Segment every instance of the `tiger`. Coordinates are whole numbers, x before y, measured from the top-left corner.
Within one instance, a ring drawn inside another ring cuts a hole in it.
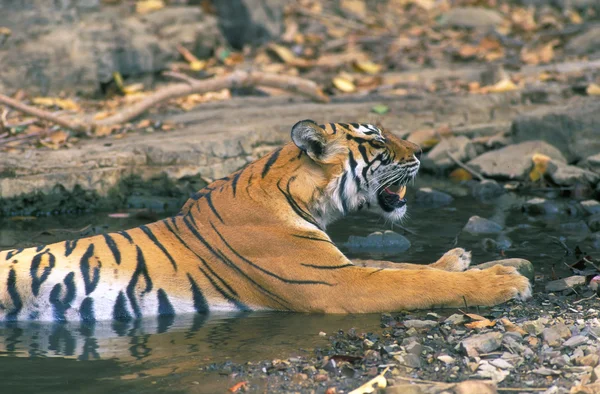
[[[367,313],[463,306],[492,306],[512,299],[525,300],[531,296],[531,284],[513,267],[498,265],[485,269],[469,269],[471,254],[461,248],[452,249],[430,265],[390,262],[353,262],[342,253],[325,232],[329,224],[351,213],[363,210],[377,212],[390,222],[401,221],[407,212],[406,187],[416,176],[420,166],[420,147],[372,124],[346,123],[318,124],[311,120],[302,120],[292,126],[290,142],[230,175],[212,182],[189,198],[177,215],[131,229],[45,245],[0,252],[0,320],[81,321],[129,321],[146,317],[192,313],[203,314],[219,311],[247,311],[268,310],[313,313]]]

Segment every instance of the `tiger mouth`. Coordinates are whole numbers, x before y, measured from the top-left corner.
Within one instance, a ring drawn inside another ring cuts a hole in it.
[[[405,187],[407,186],[398,181],[384,187],[377,197],[378,198],[378,202],[382,209],[387,212],[390,212],[400,208],[406,205],[406,201],[405,197],[407,188]]]

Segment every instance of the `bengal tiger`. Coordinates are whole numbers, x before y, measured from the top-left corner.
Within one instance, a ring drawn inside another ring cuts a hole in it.
[[[291,142],[227,177],[214,181],[191,197],[176,216],[132,229],[43,246],[0,252],[0,320],[22,320],[86,321],[113,320],[128,321],[148,316],[227,311],[271,310],[325,313],[365,313],[469,305],[494,305],[512,299],[527,299],[531,293],[530,282],[513,268],[499,265],[483,270],[467,270],[471,260],[470,253],[460,248],[449,251],[436,262],[427,266],[381,262],[373,266],[352,263],[334,244],[325,232],[327,225],[339,218],[361,209],[377,211],[390,221],[400,221],[406,213],[406,186],[416,175],[420,166],[418,146],[370,124],[334,123],[319,125],[311,120],[303,120],[291,127]]]

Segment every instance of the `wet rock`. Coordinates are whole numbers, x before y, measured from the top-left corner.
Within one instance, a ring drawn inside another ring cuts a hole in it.
[[[588,217],[587,221],[587,225],[592,232],[595,232],[600,231],[600,213]]]
[[[578,286],[585,284],[585,276],[572,276],[569,277],[553,281],[547,283],[545,287],[546,292],[555,292],[562,291]]]
[[[586,32],[571,39],[565,48],[566,52],[571,55],[575,55],[579,56],[591,53],[600,51],[600,26],[594,26],[589,28]]]
[[[355,250],[376,250],[379,252],[396,253],[405,251],[409,249],[411,245],[410,241],[402,235],[388,230],[383,233],[379,232],[374,232],[366,237],[356,236],[350,236],[345,244],[348,249]]]
[[[551,369],[546,367],[541,367],[530,371],[533,373],[545,376],[560,375],[561,373],[560,371]]]
[[[219,18],[219,26],[225,35],[230,44],[235,48],[241,49],[245,44],[258,45],[263,43],[275,37],[279,37],[283,31],[283,14],[284,2],[273,0],[220,0],[213,3]]]
[[[544,342],[548,344],[549,346],[554,347],[559,346],[563,341],[571,336],[571,332],[567,326],[561,323],[552,326],[544,329],[542,333]]]
[[[454,199],[452,196],[446,193],[428,188],[420,188],[416,193],[416,202],[420,204],[432,207],[439,207],[447,205],[451,203]]]
[[[598,354],[588,354],[588,355],[575,359],[575,364],[585,366],[595,367],[598,365],[600,358]]]
[[[456,360],[452,357],[448,355],[441,355],[436,358],[441,361],[447,365],[452,364],[454,364]]]
[[[577,335],[572,337],[563,343],[563,346],[566,347],[576,348],[577,347],[587,343],[588,340],[587,337],[581,335]]]
[[[429,151],[422,162],[423,167],[429,170],[434,171],[439,170],[444,171],[457,166],[449,157],[448,153],[452,154],[457,159],[463,162],[468,161],[477,156],[477,153],[475,148],[471,141],[465,136],[443,138],[431,151]]]
[[[447,318],[447,319],[443,322],[447,324],[458,325],[464,323],[466,320],[465,316],[462,314],[453,314]]]
[[[566,162],[565,158],[558,149],[544,141],[536,140],[538,141],[528,141],[508,146],[498,150],[488,152],[466,163],[487,177],[504,180],[511,179],[517,179],[521,180],[525,179],[532,166],[532,159],[533,154],[538,153],[544,154],[559,162]]]
[[[541,319],[539,319],[535,320],[525,321],[522,325],[523,330],[532,335],[540,335],[543,331],[545,327],[545,321]]]
[[[595,185],[600,179],[600,175],[588,170],[558,162],[551,161],[548,163],[547,174],[554,183],[561,186],[572,186],[578,183],[589,184]]]
[[[592,245],[595,249],[600,250],[600,232],[598,232],[591,235],[590,238]]]
[[[501,358],[499,358],[490,361],[490,364],[498,368],[503,369],[513,369],[514,367],[512,364],[505,360]]]
[[[504,227],[488,219],[482,218],[478,216],[472,216],[462,230],[473,235],[485,234],[489,234],[500,233]]]
[[[474,268],[483,269],[489,268],[493,266],[498,265],[511,266],[516,268],[520,274],[526,277],[531,281],[535,280],[534,279],[534,268],[533,264],[529,261],[525,259],[515,258],[505,259],[488,262],[476,265]]]
[[[395,355],[394,358],[395,359],[400,363],[400,365],[412,368],[420,368],[421,366],[421,362],[419,357],[413,354],[408,354],[404,355]]]
[[[485,238],[481,241],[483,249],[487,251],[504,251],[510,248],[512,244],[512,240],[505,235],[504,234],[500,234],[497,239]]]
[[[556,108],[541,109],[518,117],[513,121],[512,132],[515,142],[538,140],[542,140],[560,149],[570,163],[600,153],[600,129],[598,125],[600,121],[600,100],[584,100],[567,106]],[[537,152],[547,154],[545,152]],[[552,159],[557,159],[551,156]]]
[[[597,174],[600,174],[600,153],[590,156],[583,160],[578,163],[578,167],[585,168]]]
[[[502,334],[497,332],[489,332],[491,333],[480,334],[474,335],[460,342],[460,347],[465,353],[471,357],[476,357],[480,353],[488,353],[493,351],[497,349],[501,346],[502,342]]]
[[[483,201],[487,201],[495,198],[505,193],[505,189],[497,182],[493,180],[484,179],[483,181],[477,182],[473,182],[470,184],[471,190],[471,195],[478,200]]]
[[[407,353],[412,354],[418,356],[422,353],[424,348],[423,345],[417,342],[413,342],[405,346],[405,349]]]
[[[477,7],[457,7],[452,9],[443,15],[440,21],[441,26],[445,26],[467,28],[486,28],[495,26],[501,24],[503,21],[502,15],[493,10]]]
[[[553,215],[561,213],[564,209],[560,202],[552,200],[548,200],[543,198],[535,197],[525,202],[522,207],[525,212],[531,215]]]
[[[584,210],[588,215],[593,215],[600,214],[600,202],[599,202],[595,200],[587,200],[580,202],[580,204]]]
[[[586,237],[591,233],[590,229],[584,221],[582,220],[577,222],[567,223],[561,223],[559,226],[559,232],[569,235],[573,235],[582,237]]]
[[[431,320],[408,320],[403,322],[404,326],[408,328],[412,328],[421,329],[425,328],[428,329],[433,328],[438,326],[438,322]]]

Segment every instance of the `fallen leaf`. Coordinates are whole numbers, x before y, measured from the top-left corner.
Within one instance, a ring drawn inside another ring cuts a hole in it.
[[[449,175],[450,179],[457,182],[473,180],[473,176],[467,171],[461,168],[460,168],[453,170]]]
[[[48,135],[45,140],[53,144],[64,144],[67,140],[69,136],[70,135],[66,132],[61,130],[58,130]]]
[[[368,394],[372,393],[381,388],[386,388],[387,384],[387,380],[384,376],[389,369],[387,366],[384,371],[380,374],[363,385],[352,391],[348,394]]]
[[[163,0],[142,0],[136,2],[136,12],[140,14],[146,14],[152,12],[157,11],[165,7],[165,4]]]
[[[494,321],[490,321],[489,319],[485,319],[483,320],[479,320],[469,323],[465,323],[465,327],[472,329],[480,329],[488,327],[492,327],[497,323]]]
[[[354,61],[353,66],[359,71],[370,74],[375,74],[381,71],[382,67],[381,65],[374,63],[370,61]]]
[[[144,85],[141,83],[136,83],[129,85],[123,86],[122,90],[124,94],[128,95],[132,95],[132,94],[141,92],[144,89]]]
[[[473,320],[478,321],[483,321],[488,320],[488,319],[480,315],[475,314],[471,313],[465,313],[463,314]]]
[[[503,318],[499,320],[503,325],[506,331],[511,332],[517,332],[524,336],[528,333],[520,327],[511,322],[508,318]]]
[[[177,45],[177,50],[182,56],[189,64],[191,70],[196,71],[202,71],[206,66],[208,62],[200,60],[186,48],[181,45]]]
[[[389,108],[387,105],[381,104],[377,104],[372,107],[372,112],[382,115],[387,113],[389,112]]]
[[[228,391],[234,393],[240,390],[240,389],[244,389],[247,387],[248,383],[247,381],[243,381],[237,383],[233,386],[228,389]]]
[[[523,47],[520,55],[521,59],[524,63],[532,65],[536,65],[542,63],[547,63],[551,61],[554,57],[554,47],[560,42],[557,40],[552,40],[546,44],[535,48],[531,48]]]
[[[344,11],[349,12],[357,16],[362,17],[366,17],[367,9],[366,4],[364,0],[340,0],[340,6]]]
[[[533,167],[529,174],[529,177],[532,182],[535,182],[542,178],[546,172],[548,164],[551,158],[543,154],[535,153],[532,158],[533,163]]]
[[[65,110],[78,111],[81,109],[78,104],[73,101],[69,99],[64,99],[48,97],[36,97],[32,99],[33,104],[49,107],[57,106]]]
[[[10,28],[0,26],[0,35],[9,36],[13,33],[12,32]]]
[[[600,95],[600,85],[593,83],[589,85],[586,90],[587,95]]]
[[[333,78],[332,82],[335,87],[339,90],[345,93],[350,93],[356,91],[356,88],[353,82],[346,78],[339,76]]]
[[[579,24],[583,23],[583,20],[579,13],[574,10],[570,10],[569,12],[568,10],[568,17],[570,22],[574,24]]]
[[[478,53],[479,52],[479,48],[475,46],[467,44],[461,47],[458,52],[459,56],[464,59],[467,59],[475,57]]]
[[[494,85],[488,86],[481,90],[483,90],[490,93],[500,93],[518,90],[518,86],[511,81],[511,80],[507,78],[500,81]]]
[[[526,339],[531,347],[537,347],[537,346],[539,343],[539,339],[537,337],[531,336]]]

